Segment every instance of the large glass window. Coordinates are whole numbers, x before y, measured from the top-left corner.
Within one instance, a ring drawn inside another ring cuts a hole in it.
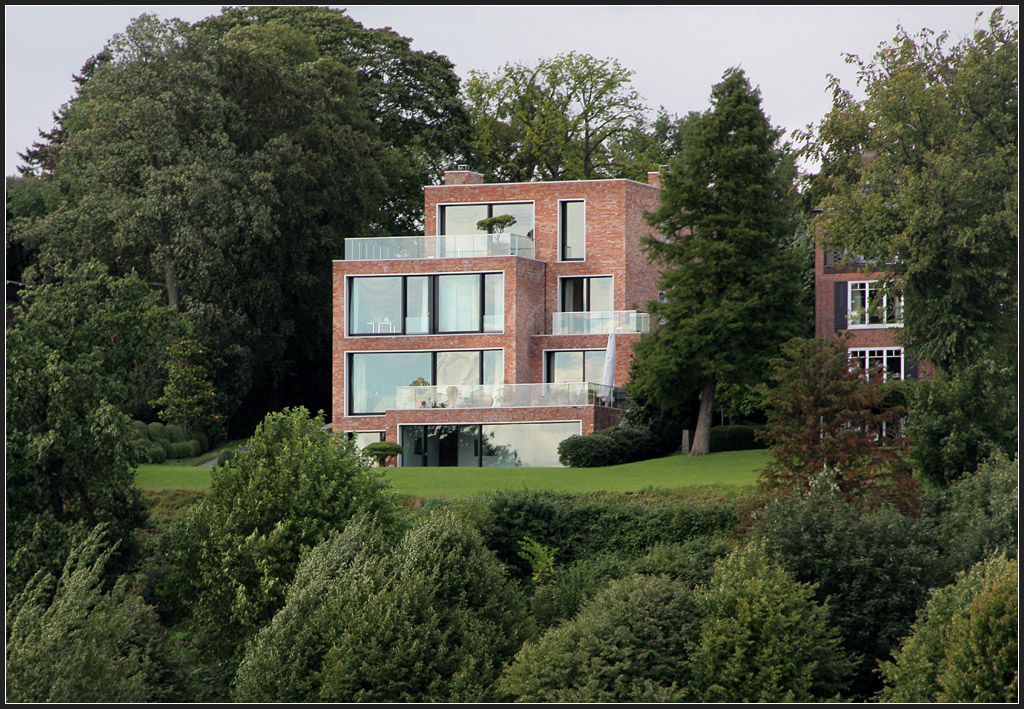
[[[395,353],[385,352],[349,353],[349,415],[378,415],[396,407],[396,388],[402,386],[450,386],[499,384],[503,381],[503,350],[469,350],[465,351],[413,352]]]
[[[561,201],[559,205],[559,229],[560,259],[566,261],[585,260],[585,201]]]
[[[476,332],[502,332],[504,324],[504,275],[500,273],[474,274],[442,274],[427,276],[363,276],[350,278],[349,335],[388,335]]]
[[[587,382],[602,383],[606,350],[582,350],[580,351],[563,351],[547,352],[547,381],[551,383],[572,382]]]
[[[571,435],[578,435],[581,430],[580,422],[553,422],[549,423],[534,423],[400,426],[400,434],[403,450],[402,465],[410,467],[432,466],[495,467],[558,467],[557,447],[560,442]]]
[[[597,312],[614,310],[613,278],[609,276],[595,277],[565,278],[561,279],[561,312]]]
[[[438,235],[457,235],[481,233],[488,233],[486,229],[482,230],[476,226],[479,221],[492,217],[508,215],[514,218],[514,224],[503,229],[503,233],[507,233],[533,237],[535,227],[534,206],[533,202],[519,203],[471,204],[463,205],[444,205],[440,207]]]
[[[862,327],[902,325],[902,298],[886,293],[880,281],[850,281],[849,286],[849,298],[848,327],[853,328]]]

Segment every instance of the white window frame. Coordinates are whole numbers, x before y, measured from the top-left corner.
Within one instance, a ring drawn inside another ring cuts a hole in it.
[[[888,322],[889,313],[888,300],[890,296],[881,285],[881,281],[874,280],[870,281],[847,281],[847,329],[874,329],[894,327],[903,327],[903,307],[902,296],[896,296],[896,321]],[[881,312],[882,323],[868,323],[873,306],[873,299],[879,295],[882,297]],[[865,309],[861,312],[854,310],[854,290],[864,290]]]
[[[848,356],[851,366],[856,362],[867,378],[872,365],[872,361],[880,358],[881,362],[883,381],[889,381],[889,374],[886,364],[889,358],[898,356],[900,360],[900,376],[893,381],[905,380],[906,376],[906,357],[903,347],[862,347],[862,348],[848,348]]]

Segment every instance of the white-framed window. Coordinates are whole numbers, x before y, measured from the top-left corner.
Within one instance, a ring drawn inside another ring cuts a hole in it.
[[[586,245],[586,209],[584,200],[560,200],[558,204],[559,236],[559,261],[585,261]]]
[[[882,281],[849,281],[847,325],[849,329],[880,327],[903,326],[902,309],[902,297],[888,294]]]
[[[856,367],[870,376],[870,372],[875,368],[880,368],[884,381],[901,380],[905,379],[905,361],[903,348],[850,348],[848,352],[851,368]]]

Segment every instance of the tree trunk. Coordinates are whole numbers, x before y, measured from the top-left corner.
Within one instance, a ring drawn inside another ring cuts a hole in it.
[[[689,455],[694,456],[708,455],[710,446],[710,434],[716,385],[716,379],[712,375],[704,383],[702,391],[697,423],[694,439]]]
[[[174,265],[173,260],[169,257],[165,257],[164,262],[164,266],[165,286],[167,291],[168,305],[172,308],[177,309],[179,305],[180,297],[178,285],[174,272]]]

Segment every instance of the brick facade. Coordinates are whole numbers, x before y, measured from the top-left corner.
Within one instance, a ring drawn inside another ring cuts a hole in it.
[[[657,275],[642,250],[642,238],[652,235],[643,214],[656,208],[659,188],[623,179],[546,183],[484,184],[480,174],[463,170],[446,173],[445,185],[425,187],[425,234],[437,234],[440,209],[443,205],[525,202],[534,204],[535,259],[522,256],[483,256],[476,258],[430,258],[333,262],[333,426],[344,431],[386,431],[386,439],[398,442],[398,427],[403,424],[422,424],[580,421],[584,435],[618,423],[619,410],[600,406],[426,409],[422,410],[390,410],[381,416],[350,416],[346,388],[350,353],[373,352],[503,349],[505,384],[544,382],[545,351],[606,349],[608,334],[550,334],[552,314],[559,310],[559,278],[577,276],[613,276],[613,310],[646,312],[646,303],[657,298]],[[408,335],[350,335],[348,319],[348,288],[353,276],[503,272],[504,276],[504,331],[499,333]],[[567,200],[585,201],[585,260],[559,261],[559,202]],[[628,377],[632,344],[640,337],[639,333],[617,333],[615,385],[623,387]]]

